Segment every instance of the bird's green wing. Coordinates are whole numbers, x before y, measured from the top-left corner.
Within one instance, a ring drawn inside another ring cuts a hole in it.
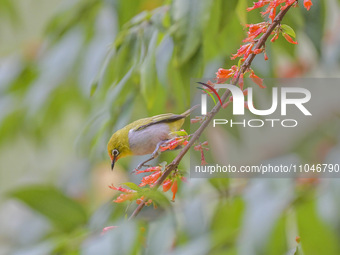
[[[166,113],[168,114],[163,114],[151,117],[151,122],[150,122],[146,124],[142,125],[135,129],[135,131],[139,131],[148,127],[152,125],[163,123],[169,123],[177,121],[186,117],[187,116],[182,115],[178,115],[170,113]]]

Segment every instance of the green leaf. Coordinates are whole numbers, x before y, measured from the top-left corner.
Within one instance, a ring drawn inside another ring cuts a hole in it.
[[[177,43],[180,49],[178,54],[179,58],[179,62],[182,64],[186,62],[193,56],[194,56],[202,42],[202,36],[204,28],[207,23],[209,19],[209,10],[211,6],[212,1],[210,0],[201,1],[191,0],[174,0],[172,6],[172,17],[175,22],[179,26],[176,30],[176,35]]]
[[[182,130],[178,131],[171,132],[171,134],[174,134],[180,136],[187,136],[188,134],[186,131]]]
[[[281,28],[283,31],[285,33],[295,38],[296,36],[295,31],[290,26],[283,24],[282,23]]]
[[[69,232],[70,231],[85,224],[87,221],[87,215],[84,209],[80,204],[66,196],[54,187],[33,185],[34,186],[29,186],[18,189],[9,193],[10,197],[20,200],[32,209],[40,213],[46,217],[59,228],[63,231]]]
[[[213,239],[212,245],[217,248],[224,249],[225,243],[234,243],[239,235],[240,227],[242,220],[245,205],[241,198],[236,198],[231,201],[220,201],[215,211],[215,214],[212,219],[211,227],[214,231],[212,233],[212,241]]]
[[[133,190],[137,191],[141,191],[143,189],[139,187],[139,186],[132,182],[127,182],[122,184],[128,187]]]
[[[299,234],[301,238],[301,245],[303,248],[304,254],[340,254],[340,246],[337,234],[337,230],[335,226],[328,225],[325,223],[317,212],[316,204],[314,199],[312,200],[309,196],[308,201],[299,203],[296,207],[297,222]]]
[[[140,70],[141,74],[141,92],[147,105],[148,110],[149,109],[153,108],[157,95],[158,97],[157,90],[157,82],[158,84],[155,62],[155,55],[158,35],[158,31],[156,30],[155,30],[152,35],[149,44],[147,54],[144,61],[143,62]]]
[[[236,12],[237,16],[242,24],[245,25],[247,22],[247,0],[238,0],[238,2],[236,8]]]
[[[164,37],[160,44],[157,48],[156,53],[156,65],[157,75],[159,80],[163,86],[167,86],[169,85],[168,72],[168,67],[172,57],[174,47],[174,43],[171,36],[168,34],[164,36]]]

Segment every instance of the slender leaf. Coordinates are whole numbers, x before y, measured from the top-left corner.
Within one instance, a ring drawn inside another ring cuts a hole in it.
[[[40,213],[46,217],[60,229],[67,232],[72,230],[83,225],[87,222],[87,215],[84,209],[80,204],[66,196],[58,190],[52,187],[46,186],[41,186],[35,185],[21,188],[14,191],[9,194],[10,197],[20,200],[34,210]]]
[[[295,38],[296,36],[295,31],[290,26],[283,24],[282,23],[281,27],[284,33],[285,33]]]

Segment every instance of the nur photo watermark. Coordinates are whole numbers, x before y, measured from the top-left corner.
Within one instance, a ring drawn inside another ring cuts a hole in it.
[[[230,96],[222,105],[220,111],[215,115],[201,140],[209,145],[202,149],[191,151],[191,162],[190,177],[194,178],[227,177],[257,178],[270,177],[282,177],[311,178],[315,176],[320,177],[340,177],[340,153],[336,156],[339,151],[340,124],[340,101],[337,96],[340,92],[340,79],[264,79],[267,89],[262,89],[249,80],[243,90],[237,85],[216,83],[212,86],[208,80],[192,81],[191,88],[191,104],[201,104],[199,111],[195,112],[196,120],[204,120],[215,106],[221,103],[221,97],[224,92],[229,90]],[[325,151],[317,152],[319,144],[326,141],[331,144]],[[310,134],[309,130],[314,130],[315,134],[310,137],[304,134]],[[193,122],[190,129],[195,130],[196,126]],[[316,141],[309,145],[305,141]]]

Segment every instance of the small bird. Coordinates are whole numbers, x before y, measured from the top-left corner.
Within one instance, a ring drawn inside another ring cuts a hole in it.
[[[179,130],[182,126],[186,117],[190,115],[191,112],[200,105],[197,105],[179,115],[171,113],[163,114],[147,118],[137,120],[117,131],[112,135],[107,145],[108,153],[111,159],[111,169],[113,169],[116,161],[121,158],[131,155],[142,155],[153,154],[150,158],[139,165],[137,169],[144,167],[145,163],[157,157],[159,153],[160,146],[167,141],[175,137],[175,135],[171,133]]]

